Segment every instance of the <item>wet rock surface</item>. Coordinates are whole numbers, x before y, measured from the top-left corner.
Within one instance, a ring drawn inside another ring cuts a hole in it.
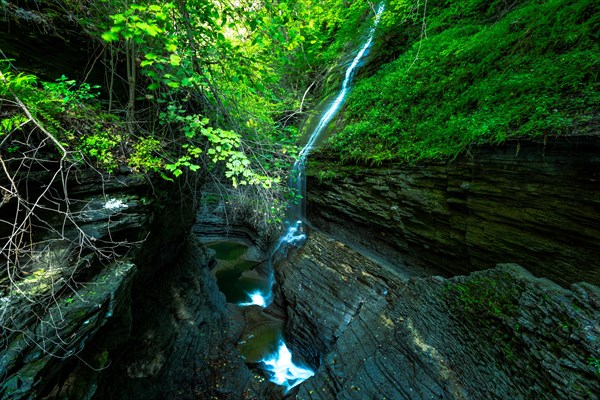
[[[245,216],[240,214],[239,210],[234,210],[237,204],[232,204],[224,198],[224,194],[211,185],[207,185],[203,190],[201,202],[192,231],[199,237],[203,243],[232,240],[241,241],[252,247],[256,247],[253,251],[258,250],[254,258],[263,260],[265,256],[260,249],[266,249],[269,245],[269,237],[265,233],[261,234],[260,229],[254,227],[245,220]]]
[[[130,321],[130,288],[136,269],[132,263],[116,263],[110,265],[75,293],[65,299],[59,299],[43,313],[36,314],[24,309],[20,319],[14,318],[11,325],[3,325],[3,331],[4,346],[0,360],[0,371],[2,371],[2,383],[0,387],[0,395],[2,399],[18,399],[59,398],[63,396],[80,399],[88,398],[94,391],[94,384],[97,378],[94,368],[100,369],[106,366],[109,345],[105,342],[94,349],[85,348],[103,333],[112,332],[112,340],[120,340],[115,332],[127,334]],[[15,305],[6,301],[2,306],[2,313],[11,312],[8,308]],[[11,328],[19,330],[11,332],[4,331]]]
[[[308,216],[311,223],[341,240],[415,274],[442,273],[449,276],[492,267],[498,263],[515,262],[537,275],[550,278],[563,285],[584,281],[600,285],[600,268],[597,261],[600,257],[600,141],[593,137],[549,138],[546,143],[513,142],[498,146],[479,146],[452,162],[432,162],[411,166],[399,164],[385,164],[378,166],[343,164],[323,155],[312,157],[308,164]],[[426,269],[423,273],[413,267]]]
[[[211,260],[196,239],[192,237],[181,256],[176,263],[165,267],[142,292],[138,293],[134,305],[134,329],[128,343],[121,347],[123,356],[116,360],[111,372],[105,375],[97,399],[164,399],[168,398],[185,399],[242,399],[251,374],[234,346],[240,334],[242,326],[230,323],[224,296],[219,291],[210,270]]]
[[[600,290],[590,284],[574,284],[567,290],[548,280],[535,278],[518,265],[508,264],[448,280],[439,276],[405,278],[361,256],[344,245],[314,230],[304,247],[277,267],[277,278],[281,284],[279,303],[286,307],[288,318],[288,336],[295,355],[302,356],[318,369],[316,375],[301,385],[296,399],[598,399],[600,384],[596,361],[600,358]]]

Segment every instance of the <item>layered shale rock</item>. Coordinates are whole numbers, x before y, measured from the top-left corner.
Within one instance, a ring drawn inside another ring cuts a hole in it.
[[[439,276],[407,279],[386,267],[366,259],[339,242],[313,231],[306,245],[277,269],[281,305],[287,309],[289,341],[295,352],[318,369],[316,375],[301,386],[295,398],[302,399],[558,399],[596,399],[600,389],[598,365],[600,354],[597,344],[600,337],[600,290],[588,284],[577,284],[565,289],[548,280],[535,278],[518,265],[510,264],[448,280]]]
[[[540,143],[528,142],[513,142],[500,146],[480,146],[451,162],[428,162],[413,166],[392,163],[375,166],[343,164],[322,154],[309,162],[308,183],[308,213],[310,222],[345,242],[417,274],[416,267],[450,276],[492,267],[497,263],[518,263],[536,275],[550,278],[563,285],[583,281],[600,284],[600,245],[600,141],[594,137],[568,137]]]
[[[29,197],[37,200],[30,219],[35,227],[30,238],[34,244],[29,253],[17,261],[22,263],[20,269],[13,268],[14,259],[9,259],[0,280],[2,354],[0,358],[0,371],[3,383],[0,387],[0,399],[23,399],[64,397],[84,399],[93,395],[99,372],[110,364],[111,353],[118,344],[127,340],[131,327],[131,289],[136,276],[146,276],[151,270],[176,257],[194,214],[178,201],[166,201],[170,191],[165,186],[162,198],[155,196],[151,185],[141,176],[129,175],[114,176],[110,179],[90,171],[81,172],[73,170],[62,182],[53,181],[54,171],[31,172],[26,184]],[[17,200],[13,198],[0,208],[3,222],[15,218]],[[10,226],[2,224],[1,229],[4,238],[10,237]],[[59,193],[68,193],[68,197],[60,198]]]
[[[97,397],[101,399],[141,399],[145,400],[174,398],[183,399],[213,398],[226,399],[238,399],[247,388],[250,376],[250,372],[234,346],[240,334],[239,328],[230,322],[224,296],[219,291],[211,271],[212,260],[198,243],[196,238],[191,238],[177,262],[162,268],[144,288],[134,295],[134,321],[132,334],[128,342],[120,347],[122,356],[115,358],[113,367],[103,377]]]
[[[247,219],[247,215],[240,211],[243,207],[227,199],[225,195],[216,188],[211,185],[205,185],[201,195],[201,200],[198,212],[196,216],[196,222],[193,227],[193,232],[200,238],[203,243],[232,240],[236,241],[240,241],[250,246],[257,246],[262,249],[268,248],[269,242],[268,234],[264,230],[253,226]]]

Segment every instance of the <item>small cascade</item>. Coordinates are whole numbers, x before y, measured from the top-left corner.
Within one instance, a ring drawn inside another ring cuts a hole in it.
[[[266,370],[270,371],[271,375],[271,381],[276,384],[285,387],[285,394],[291,389],[314,375],[314,371],[310,369],[294,364],[292,360],[292,355],[284,342],[280,341],[276,352],[262,360]]]
[[[377,9],[374,26],[370,30],[366,41],[349,66],[346,71],[344,80],[340,91],[333,102],[321,117],[317,126],[310,136],[307,143],[300,152],[291,172],[288,184],[293,193],[297,194],[297,200],[288,206],[286,221],[286,230],[275,246],[271,256],[271,260],[287,247],[302,247],[307,237],[305,232],[306,194],[305,165],[307,157],[324,129],[333,118],[339,110],[349,90],[352,79],[360,62],[365,55],[372,43],[376,27],[380,20],[384,7],[383,2]],[[269,373],[271,382],[284,387],[286,392],[314,375],[314,371],[308,368],[294,364],[291,353],[282,339],[275,352],[261,360],[264,369]],[[267,294],[258,290],[248,293],[250,302],[238,303],[242,306],[257,305],[265,308],[270,304],[272,297],[272,289]],[[270,284],[271,288],[274,281],[273,273],[271,268]]]
[[[305,169],[306,159],[326,126],[331,121],[342,105],[350,88],[351,81],[362,59],[371,45],[375,31],[375,27],[379,22],[385,5],[381,4],[376,14],[374,26],[370,30],[366,41],[348,68],[340,91],[333,102],[322,116],[307,142],[298,155],[298,160],[294,163],[288,184],[292,192],[296,194],[296,200],[288,206],[286,218],[286,229],[277,242],[270,257],[270,264],[278,256],[283,256],[286,249],[302,247],[307,238],[304,226],[306,219],[306,190]],[[269,373],[271,382],[284,387],[286,393],[315,374],[313,370],[293,363],[291,353],[280,334],[274,351],[260,360],[264,370]],[[273,268],[270,268],[270,274],[267,287],[244,292],[249,300],[236,303],[240,306],[252,306],[267,307],[272,301],[273,285],[275,281]]]
[[[249,306],[256,305],[265,308],[270,302],[272,297],[269,292],[268,296],[264,294],[259,290],[256,290],[249,293],[248,294],[250,301],[246,302],[238,303],[239,306]]]
[[[306,239],[303,226],[305,221],[306,209],[306,190],[305,167],[306,159],[323,131],[331,121],[341,107],[350,89],[350,84],[360,62],[366,54],[372,43],[376,27],[380,20],[385,5],[382,2],[377,9],[374,25],[370,29],[369,34],[366,41],[349,66],[346,71],[341,90],[336,97],[333,102],[321,117],[316,127],[311,134],[306,144],[301,150],[297,159],[293,166],[288,184],[293,193],[297,195],[298,200],[289,205],[287,212],[287,229],[280,239],[274,251],[274,255],[283,244],[295,246],[301,246]]]

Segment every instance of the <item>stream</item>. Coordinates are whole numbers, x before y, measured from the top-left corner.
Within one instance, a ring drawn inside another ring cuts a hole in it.
[[[274,282],[273,261],[277,256],[282,256],[287,249],[301,247],[307,238],[305,230],[306,218],[306,190],[305,169],[306,159],[313,149],[318,138],[341,107],[351,87],[352,80],[356,71],[372,43],[376,28],[384,8],[383,2],[376,11],[374,24],[370,29],[366,40],[346,70],[341,89],[333,101],[321,116],[317,125],[310,135],[307,142],[300,152],[291,172],[288,185],[300,200],[288,205],[286,220],[286,229],[277,242],[269,258],[269,276],[265,277],[256,271],[258,263],[245,258],[248,248],[243,244],[225,241],[212,243],[206,246],[215,250],[218,264],[215,274],[220,291],[224,293],[228,302],[243,306],[267,307],[272,300],[272,287]],[[271,382],[284,387],[286,393],[291,389],[314,375],[314,371],[307,367],[294,362],[292,354],[285,343],[283,322],[261,312],[264,317],[249,334],[245,335],[238,345],[238,349],[248,363],[259,363],[269,376]]]

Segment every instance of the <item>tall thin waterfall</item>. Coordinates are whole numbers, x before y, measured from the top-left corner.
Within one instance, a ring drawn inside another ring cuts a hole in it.
[[[366,41],[349,66],[346,71],[341,90],[327,110],[323,113],[316,127],[310,136],[306,144],[301,150],[290,175],[289,186],[293,193],[298,194],[296,201],[289,205],[286,218],[287,230],[281,237],[274,251],[275,254],[283,244],[298,245],[302,245],[306,238],[302,225],[305,221],[306,217],[306,190],[305,167],[306,160],[310,152],[313,150],[315,143],[320,136],[322,132],[340,109],[350,88],[351,81],[358,67],[360,62],[370,47],[372,43],[376,27],[380,20],[384,7],[383,2],[377,9],[374,25],[370,29],[369,34]]]
[[[275,246],[271,259],[285,246],[301,246],[307,238],[303,227],[306,217],[306,193],[305,164],[307,157],[313,148],[316,141],[324,129],[339,110],[349,90],[352,79],[356,70],[372,43],[376,27],[380,20],[384,7],[382,2],[377,10],[374,24],[371,28],[366,41],[347,69],[341,90],[333,102],[321,117],[317,126],[310,136],[306,145],[302,148],[292,170],[289,185],[295,194],[299,195],[295,201],[288,208],[286,221],[287,229]],[[285,387],[286,392],[315,374],[313,370],[293,364],[292,356],[284,341],[281,341],[276,352],[262,360],[264,369],[270,373],[272,382]],[[255,292],[250,295],[252,302],[243,305],[255,304],[264,307],[269,304],[272,294],[263,295],[259,292]]]

